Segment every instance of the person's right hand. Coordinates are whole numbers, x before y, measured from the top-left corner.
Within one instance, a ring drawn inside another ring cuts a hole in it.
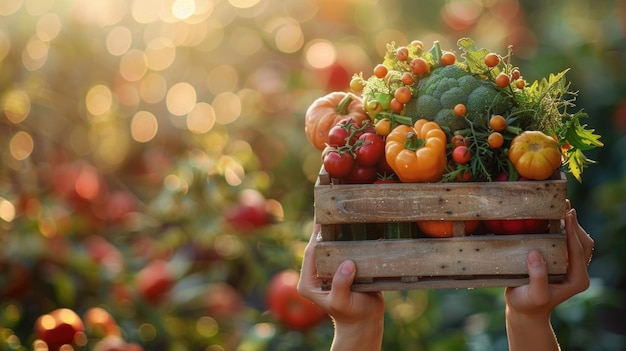
[[[578,223],[576,210],[568,209],[565,218],[565,227],[567,238],[567,247],[568,267],[564,282],[556,284],[550,284],[548,280],[547,264],[541,254],[535,250],[528,253],[527,264],[530,279],[530,283],[522,286],[507,288],[505,292],[506,308],[506,323],[510,351],[525,350],[560,350],[557,339],[551,327],[550,318],[551,313],[556,306],[588,288],[590,283],[587,267],[590,262],[594,245],[594,241]]]
[[[301,295],[309,299],[327,312],[333,319],[335,326],[335,336],[331,350],[349,350],[372,351],[381,349],[385,306],[382,293],[378,292],[367,293],[351,291],[351,286],[356,274],[356,267],[353,261],[348,260],[341,263],[332,279],[330,292],[321,290],[322,281],[318,277],[315,262],[315,248],[320,226],[315,224],[312,235],[305,249],[298,290]]]

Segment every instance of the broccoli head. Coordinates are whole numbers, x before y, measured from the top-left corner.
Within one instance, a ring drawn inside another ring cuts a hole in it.
[[[405,114],[411,116],[413,120],[422,119],[432,120],[436,122],[442,127],[451,131],[462,129],[468,126],[468,120],[474,123],[486,124],[491,114],[505,113],[512,105],[514,100],[507,93],[499,89],[490,81],[476,77],[459,65],[450,65],[443,67],[439,67],[433,70],[429,76],[420,80],[417,86],[417,98],[406,106]],[[464,104],[467,109],[467,120],[454,114],[453,109],[458,104]]]

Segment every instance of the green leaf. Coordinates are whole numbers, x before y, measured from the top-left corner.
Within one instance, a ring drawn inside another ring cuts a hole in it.
[[[463,52],[462,56],[464,57],[469,71],[475,73],[481,73],[485,72],[489,69],[484,62],[485,56],[491,52],[484,48],[479,49],[475,46],[475,42],[469,38],[463,38],[458,40],[457,44]],[[494,76],[501,72],[498,67],[493,67],[491,70]]]
[[[605,145],[599,140],[601,136],[594,134],[595,129],[586,129],[587,125],[581,125],[578,118],[573,118],[570,123],[568,127],[565,140],[566,139],[572,147],[582,150],[588,150],[592,149],[596,147],[601,147]]]
[[[568,157],[566,163],[569,168],[569,172],[580,182],[582,182],[581,175],[584,168],[591,164],[596,162],[587,158],[580,149],[572,149],[567,153]]]

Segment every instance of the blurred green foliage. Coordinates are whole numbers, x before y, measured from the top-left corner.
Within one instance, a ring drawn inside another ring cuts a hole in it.
[[[623,350],[626,346],[624,324],[625,262],[626,161],[626,26],[624,1],[589,2],[582,0],[548,2],[508,0],[389,1],[315,0],[285,2],[273,0],[45,1],[20,0],[0,3],[0,145],[0,349],[31,349],[35,318],[57,307],[68,307],[82,314],[91,307],[103,306],[114,316],[126,340],[139,343],[149,350],[325,350],[333,336],[330,322],[301,333],[280,324],[268,313],[264,302],[268,278],[282,269],[297,268],[312,227],[312,188],[320,166],[319,153],[304,138],[303,112],[314,99],[328,91],[346,90],[352,73],[367,72],[383,57],[386,42],[439,41],[450,49],[459,37],[470,36],[480,45],[501,52],[512,43],[515,62],[529,81],[571,67],[572,88],[581,91],[576,105],[589,113],[588,125],[600,134],[606,146],[590,155],[597,163],[584,172],[583,183],[570,182],[569,195],[582,223],[596,241],[591,288],[558,308],[552,318],[564,350]],[[506,350],[502,289],[387,292],[386,350]],[[154,300],[141,291],[140,272],[156,260],[166,260],[172,284]]]

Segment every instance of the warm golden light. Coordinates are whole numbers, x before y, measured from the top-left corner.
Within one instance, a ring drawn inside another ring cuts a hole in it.
[[[215,109],[216,121],[221,124],[229,124],[235,121],[240,115],[242,107],[240,98],[235,94],[231,92],[225,92],[220,94],[215,97],[212,103],[213,108]]]
[[[11,139],[9,146],[10,154],[17,160],[23,160],[30,156],[34,148],[34,142],[32,137],[28,132],[20,131],[15,134]]]
[[[26,119],[30,112],[31,106],[29,95],[25,91],[21,90],[12,90],[7,93],[4,98],[2,107],[7,118],[11,123],[16,124],[21,123],[25,119]]]
[[[130,31],[127,27],[122,26],[118,26],[111,29],[106,37],[106,46],[108,51],[111,55],[118,56],[124,55],[130,48],[132,44],[132,35]]]
[[[175,116],[182,116],[190,112],[196,104],[196,91],[194,87],[187,82],[179,82],[170,88],[166,96],[166,103],[168,111]]]
[[[92,115],[97,116],[101,115],[109,111],[113,102],[112,98],[112,92],[108,87],[104,85],[99,84],[92,87],[88,92],[85,99],[86,108]]]
[[[215,111],[210,104],[202,102],[197,104],[193,109],[187,116],[187,128],[192,132],[198,134],[203,134],[209,132],[213,127],[216,121],[216,116]]]
[[[130,131],[132,137],[135,141],[143,143],[147,142],[151,140],[155,137],[158,130],[158,123],[156,117],[151,113],[147,111],[138,111],[133,117],[131,121]]]
[[[16,213],[16,210],[14,205],[9,201],[1,197],[0,198],[0,219],[1,219],[6,222],[12,222],[15,217]]]
[[[305,49],[305,53],[306,63],[312,67],[319,69],[327,67],[334,63],[337,57],[337,52],[335,46],[327,40],[318,39],[310,42]]]

